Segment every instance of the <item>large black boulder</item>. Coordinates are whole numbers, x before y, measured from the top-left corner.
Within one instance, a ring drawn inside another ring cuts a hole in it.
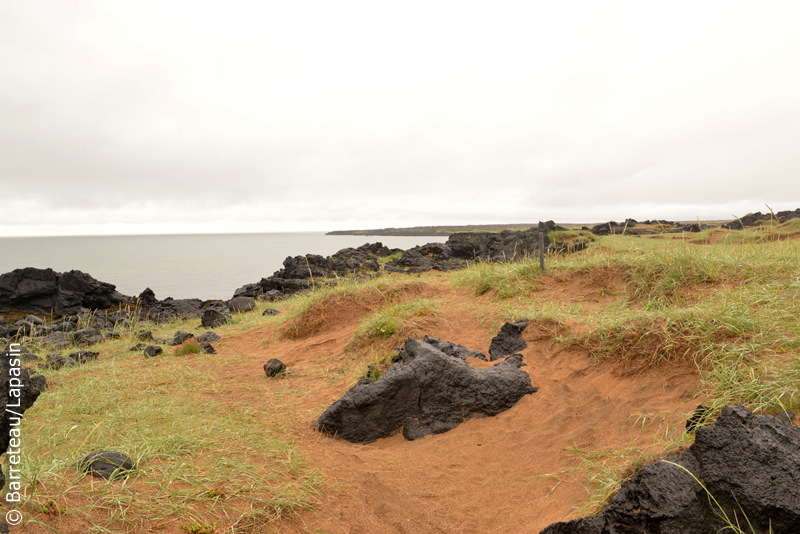
[[[714,534],[730,527],[723,517],[744,527],[744,531],[753,533],[794,534],[800,532],[800,430],[785,419],[766,415],[755,415],[741,405],[724,408],[714,424],[697,430],[694,444],[682,454],[646,466],[625,482],[600,515],[547,526],[540,534],[607,534],[628,532],[635,533],[681,534]]]
[[[407,425],[412,431],[404,433],[408,440],[451,430],[467,419],[477,415],[493,416],[512,407],[525,395],[536,392],[527,373],[518,369],[522,364],[521,358],[510,358],[490,369],[475,369],[457,356],[450,356],[427,342],[409,338],[405,344],[405,351],[409,358],[394,364],[374,382],[357,384],[323,413],[317,421],[317,428],[323,432],[356,443],[367,443],[394,434]]]

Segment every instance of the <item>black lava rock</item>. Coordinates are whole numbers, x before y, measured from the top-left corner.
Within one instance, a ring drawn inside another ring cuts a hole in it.
[[[706,420],[710,414],[711,410],[710,408],[701,404],[697,406],[697,407],[691,418],[686,421],[686,432],[689,433],[695,432],[700,426]]]
[[[231,319],[231,316],[216,309],[207,309],[203,312],[201,320],[201,326],[208,328],[215,328],[223,325]]]
[[[523,396],[538,391],[531,384],[530,377],[518,368],[522,360],[509,359],[490,369],[475,369],[458,357],[449,355],[421,340],[407,339],[404,350],[411,358],[394,364],[373,383],[356,385],[324,412],[317,421],[317,428],[325,433],[357,443],[367,443],[394,434],[402,428],[407,439],[417,439],[423,436],[445,432],[454,428],[467,419],[480,414],[493,416],[514,406]]]
[[[215,342],[221,339],[219,335],[212,331],[209,331],[196,337],[197,341],[201,343],[209,342]]]
[[[286,367],[280,360],[276,359],[270,359],[264,366],[264,370],[267,377],[274,377],[280,374],[285,373]]]
[[[150,345],[146,347],[143,350],[145,358],[155,357],[163,353],[162,347],[155,345]]]
[[[514,354],[526,348],[527,344],[521,336],[529,321],[525,318],[512,323],[506,323],[502,326],[499,334],[492,339],[489,350],[490,356],[490,360],[494,361],[506,356]]]
[[[229,309],[234,312],[243,312],[252,310],[255,306],[255,300],[253,297],[245,296],[238,296],[231,299],[227,304]]]
[[[779,418],[767,415],[755,415],[741,405],[724,408],[712,426],[697,429],[695,443],[682,454],[645,466],[626,482],[598,516],[549,525],[540,534],[605,534],[610,533],[711,534],[730,529],[723,517],[736,518],[748,533],[752,523],[753,533],[795,534],[800,532],[800,429]]]
[[[80,471],[89,473],[98,478],[111,479],[112,477],[119,478],[123,476],[127,476],[128,472],[134,469],[134,464],[131,458],[121,453],[113,451],[98,451],[90,454],[75,464]]]
[[[168,343],[168,345],[173,346],[179,345],[189,339],[193,338],[194,336],[193,334],[188,332],[182,331],[177,331],[172,339]]]

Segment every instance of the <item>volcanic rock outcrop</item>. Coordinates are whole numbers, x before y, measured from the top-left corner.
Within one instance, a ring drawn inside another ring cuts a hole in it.
[[[249,297],[270,300],[276,300],[286,295],[305,290],[317,285],[326,283],[324,279],[335,278],[368,276],[378,272],[380,268],[379,258],[401,253],[401,249],[391,249],[379,242],[371,244],[368,243],[357,248],[346,248],[329,257],[312,254],[285,258],[283,268],[257,283],[246,284],[234,291],[234,297]]]
[[[763,214],[760,212],[751,213],[728,223],[719,226],[725,229],[740,230],[749,227],[759,226],[772,220],[777,224],[781,224],[788,220],[800,217],[800,208],[793,210],[780,211],[774,215],[771,213]]]
[[[682,454],[645,466],[626,482],[599,515],[548,526],[540,534],[605,534],[622,533],[695,534],[716,534],[738,524],[753,533],[794,534],[800,532],[800,430],[786,419],[765,415],[755,415],[741,405],[724,408],[713,426],[697,429],[695,442]]]
[[[584,229],[601,236],[615,234],[638,235],[643,235],[667,233],[676,233],[689,232],[696,233],[711,226],[697,223],[683,224],[679,222],[663,220],[648,220],[640,222],[630,218],[621,223],[615,221],[611,221],[593,226],[592,228],[584,227]]]
[[[499,233],[485,232],[470,232],[456,233],[450,236],[445,244],[433,243],[412,248],[404,252],[400,258],[389,261],[384,270],[391,272],[407,272],[418,273],[434,269],[445,271],[466,268],[470,262],[482,261],[487,262],[514,261],[537,254],[540,246],[539,232],[542,231],[545,250],[551,245],[548,235],[549,231],[565,229],[548,220],[535,228],[522,231],[513,231],[507,230]]]
[[[404,436],[410,440],[448,431],[474,416],[493,416],[511,408],[524,396],[535,392],[528,374],[519,369],[523,365],[521,354],[511,357],[489,369],[477,369],[470,366],[461,357],[448,355],[429,343],[414,339],[407,339],[404,349],[406,357],[389,368],[373,383],[358,383],[323,413],[317,421],[317,428],[323,432],[355,443],[368,443],[394,434],[402,429]]]
[[[88,274],[75,270],[60,274],[50,269],[40,269],[29,267],[0,275],[0,308],[32,310],[44,313],[53,313],[60,316],[76,313],[83,308],[94,308],[105,309],[121,303],[134,304],[134,300],[117,292],[113,284],[98,281]]]

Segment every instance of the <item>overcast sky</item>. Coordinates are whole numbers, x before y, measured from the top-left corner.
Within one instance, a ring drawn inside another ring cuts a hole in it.
[[[627,218],[726,219],[756,211],[800,208],[800,1],[582,2],[350,1],[0,0],[0,235],[114,234],[331,230],[414,225],[531,222],[597,222]]]

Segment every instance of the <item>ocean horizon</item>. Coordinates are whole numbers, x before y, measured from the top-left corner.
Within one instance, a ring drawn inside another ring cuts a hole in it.
[[[331,255],[344,248],[379,242],[390,248],[406,249],[427,243],[447,241],[447,236],[352,236],[327,235],[323,232],[285,232],[283,233],[138,235],[106,236],[11,237],[0,237],[0,274],[27,267],[50,268],[58,272],[78,270],[89,274],[98,280],[114,284],[120,293],[136,297],[147,287],[153,290],[158,299],[173,298],[230,299],[237,288],[269,276],[281,268],[286,257],[309,254]]]

